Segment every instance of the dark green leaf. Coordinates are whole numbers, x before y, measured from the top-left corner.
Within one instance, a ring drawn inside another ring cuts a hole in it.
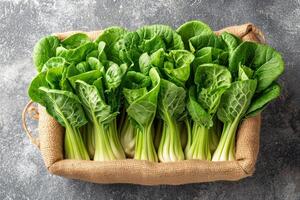
[[[132,32],[125,35],[123,40],[119,42],[121,50],[120,52],[120,56],[123,61],[127,63],[133,63],[138,66],[138,61],[141,55],[146,52],[146,53],[151,54],[158,50],[162,48],[167,51],[178,49],[184,49],[184,46],[180,36],[168,26],[162,25],[153,25],[149,26],[145,26],[137,30],[136,32]]]
[[[95,41],[97,43],[99,43],[99,58],[102,63],[103,54],[104,55],[106,55],[108,60],[110,60],[118,64],[121,64],[121,59],[120,61],[119,55],[121,48],[119,43],[118,45],[119,40],[123,38],[124,36],[128,31],[120,27],[114,26],[116,27],[111,27],[104,30]],[[105,48],[104,51],[101,51],[102,46],[103,48],[103,43],[105,44]],[[100,43],[103,42],[102,44]]]
[[[150,86],[151,85],[151,81],[150,77],[138,72],[132,71],[128,71],[124,80],[124,87],[129,89],[133,89],[146,88]]]
[[[268,104],[270,102],[280,96],[281,88],[279,84],[275,83],[274,83],[266,89],[260,93],[255,95],[255,96],[252,100],[251,104],[248,110],[247,111],[247,116],[254,116],[258,113],[262,111]]]
[[[91,52],[87,54],[86,59],[87,60],[91,57],[98,58],[99,54],[99,51],[98,50],[95,50],[91,51]]]
[[[269,46],[261,44],[257,44],[252,42],[243,42],[233,51],[231,56],[229,60],[229,68],[234,77],[237,78],[238,72],[238,67],[240,64],[245,65],[249,67],[254,70],[254,78],[256,78],[258,82],[257,90],[256,92],[262,91],[268,87],[283,73],[284,67],[284,63],[280,54]]]

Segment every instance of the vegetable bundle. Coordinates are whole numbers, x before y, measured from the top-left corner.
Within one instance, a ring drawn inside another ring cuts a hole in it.
[[[61,41],[55,36],[46,36],[37,43],[34,49],[33,58],[38,74],[32,81],[28,92],[32,100],[46,107],[47,112],[65,128],[64,150],[66,159],[96,160],[100,161],[130,158],[144,160],[166,162],[193,159],[220,161],[235,159],[235,139],[238,126],[244,118],[257,115],[266,107],[268,103],[280,95],[280,86],[275,82],[283,72],[284,64],[280,54],[268,45],[246,42],[229,33],[223,33],[218,36],[207,25],[200,21],[190,21],[180,26],[176,31],[166,25],[157,25],[145,26],[134,31],[128,31],[120,27],[112,27],[105,29],[94,42],[85,33],[76,33]]]

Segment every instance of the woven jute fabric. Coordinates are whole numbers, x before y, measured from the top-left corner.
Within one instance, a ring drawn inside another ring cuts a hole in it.
[[[39,147],[46,166],[50,173],[68,178],[97,183],[129,183],[147,185],[153,185],[164,184],[175,185],[191,183],[208,182],[222,180],[236,181],[253,174],[259,149],[259,138],[261,122],[261,115],[244,120],[241,124],[237,133],[236,150],[236,161],[213,162],[209,161],[193,160],[165,163],[156,163],[131,159],[101,162],[97,161],[65,160],[63,156],[63,150],[64,130],[46,111],[42,106],[39,106]],[[228,27],[216,32],[217,35],[225,31],[232,33],[244,40],[259,42],[264,44],[264,37],[261,31],[251,23],[243,25]],[[73,32],[59,33],[54,34],[61,39],[80,31],[71,31]],[[102,31],[94,31],[92,32],[87,32],[91,39],[95,39]]]

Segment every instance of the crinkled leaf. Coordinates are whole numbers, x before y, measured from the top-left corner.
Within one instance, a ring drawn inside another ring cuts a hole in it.
[[[61,89],[60,86],[60,82],[62,78],[62,74],[63,70],[64,67],[55,67],[57,68],[52,68],[47,71],[46,74],[46,80],[48,83],[51,89]]]
[[[148,53],[144,53],[140,56],[139,61],[139,66],[140,70],[143,74],[148,75],[150,70],[152,67],[163,68],[164,59],[165,55],[165,52],[162,48],[158,50],[150,55]]]
[[[166,45],[161,37],[157,35],[155,35],[155,36],[149,39],[144,39],[139,46],[140,51],[142,52],[146,52],[153,53],[153,51],[155,51],[162,48],[162,49],[166,49]]]
[[[127,110],[128,115],[132,118],[136,124],[138,124],[141,129],[142,129],[152,124],[153,121],[156,114],[157,102],[158,95],[160,88],[160,78],[155,68],[152,68],[149,73],[152,83],[152,87],[150,91],[149,91],[144,95],[140,97],[130,104]]]
[[[127,34],[128,31],[125,29],[121,27],[113,26],[115,27],[110,27],[104,30],[95,41],[98,45],[99,43],[99,59],[102,61],[103,56],[105,55],[105,58],[107,55],[107,59],[112,61],[118,64],[121,64],[122,62],[119,57],[119,53],[121,48],[120,45],[119,43],[118,45],[119,40],[123,38],[125,34]],[[101,46],[103,46],[103,43],[101,45],[101,42],[103,42],[105,43],[105,47],[104,51],[101,51]]]
[[[141,55],[146,52],[149,54],[151,54],[162,48],[167,51],[178,49],[184,49],[184,46],[180,36],[168,26],[162,25],[152,25],[148,26],[145,26],[139,29],[135,32],[131,32],[125,35],[123,40],[119,41],[119,45],[121,49],[120,54],[123,61],[127,63],[133,63],[138,65],[138,61]]]
[[[140,51],[138,47],[140,42],[140,38],[138,34],[135,32],[129,32],[129,33],[125,35],[123,39],[119,40],[117,44],[115,45],[120,49],[119,51],[119,55],[122,61],[126,63],[131,63],[138,64],[138,60],[140,56],[143,52]]]
[[[90,66],[89,65],[86,61],[83,61],[77,64],[76,65],[76,69],[77,69],[79,73],[84,73],[91,70]]]
[[[132,71],[128,71],[125,77],[124,82],[124,87],[129,89],[133,89],[146,88],[150,86],[151,85],[151,81],[150,77],[143,74],[139,72]]]
[[[189,39],[189,47],[192,52],[195,52],[205,47],[212,47],[220,49],[224,49],[224,42],[217,36],[213,33],[209,33],[211,34],[206,34],[198,35]]]
[[[219,105],[220,101],[222,95],[225,91],[230,86],[231,82],[231,75],[229,71],[226,67],[220,65],[214,64],[205,64],[199,66],[196,71],[194,80],[197,87],[197,93],[196,98],[203,108],[210,114],[214,114],[216,111]]]
[[[181,38],[171,27],[164,25],[151,25],[149,26],[145,26],[141,28],[136,31],[141,39],[141,43],[142,42],[145,40],[149,40],[156,37],[160,37],[163,41],[165,45],[166,50],[184,49],[184,45]],[[159,47],[160,45],[155,48],[151,48],[152,52],[148,52],[148,53],[152,53],[163,47]]]
[[[121,27],[116,26],[112,26],[112,27],[107,28],[103,30],[103,31],[98,37],[95,41],[95,43],[99,44],[102,41],[106,43],[109,46],[113,45],[115,43],[128,32],[127,30]]]
[[[193,64],[194,68],[198,68],[196,67],[198,66],[205,63],[213,63],[226,66],[228,63],[228,52],[224,51],[221,49],[216,48],[212,47],[204,47],[195,53],[195,58],[193,62]]]
[[[60,57],[54,57],[50,58],[44,65],[43,64],[42,71],[47,71],[48,69],[60,67],[66,67],[68,64],[64,58]]]
[[[163,70],[170,81],[177,83],[180,83],[180,85],[184,85],[184,84],[188,79],[190,75],[190,65],[194,59],[194,55],[191,53],[185,50],[173,50],[167,55],[167,59],[168,61],[164,63],[164,67]]]
[[[99,124],[107,124],[105,123],[111,122],[111,120],[115,119],[118,113],[113,113],[110,106],[106,104],[105,100],[101,98],[101,96],[96,86],[87,84],[86,82],[77,79],[76,84],[76,90],[78,94],[86,112],[88,117],[92,121],[96,120]]]
[[[213,33],[213,32],[210,27],[206,24],[202,22],[197,20],[192,20],[194,21],[189,21],[181,25],[177,30],[177,32],[181,37],[186,49],[188,49],[189,45],[189,39],[195,36],[204,34],[208,34]]]
[[[88,42],[76,48],[72,49],[68,49],[61,46],[56,49],[56,56],[59,56],[65,58],[66,61],[69,62],[74,62],[76,63],[81,61],[84,60],[89,53],[97,48],[96,46],[97,45],[92,42]]]
[[[197,102],[195,94],[196,93],[196,89],[195,87],[191,87],[189,90],[187,105],[187,108],[189,113],[193,120],[194,121],[206,127],[210,127],[213,125],[213,121],[211,116],[208,112],[207,114],[206,110]]]
[[[219,119],[220,120],[224,123],[228,122],[229,123],[234,122],[232,121],[237,120],[239,121],[242,117],[243,118],[248,109],[251,102],[251,98],[252,98],[255,92],[257,84],[257,80],[246,80],[244,81],[237,81],[232,83],[230,87],[224,93],[221,98],[221,101],[218,110],[217,115]]]
[[[184,88],[180,87],[169,81],[162,79],[161,80],[161,85],[158,100],[158,109],[161,117],[163,120],[166,113],[174,119],[177,120],[182,116],[184,111],[185,111],[185,104],[186,92]]]
[[[109,63],[109,67],[107,70],[105,74],[105,81],[107,90],[113,90],[119,87],[122,81],[123,77],[125,74],[127,69],[127,65],[125,64],[120,65],[120,66],[115,63],[111,62]]]
[[[73,127],[78,128],[82,126],[87,123],[86,117],[81,105],[80,101],[76,95],[75,95],[71,92],[45,88],[46,87],[41,87],[40,90],[44,92],[44,93],[47,97],[46,108],[49,114],[57,120],[61,125],[65,127],[69,126]]]

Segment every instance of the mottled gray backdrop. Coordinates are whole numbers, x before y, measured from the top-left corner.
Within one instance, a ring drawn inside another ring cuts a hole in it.
[[[265,1],[261,0],[245,1],[238,0],[226,1],[196,0],[192,1],[184,0],[141,0],[121,1],[111,0],[95,1],[79,0],[75,1],[25,0],[0,0],[0,144],[0,199],[185,199],[288,199],[300,199],[300,68],[300,0],[285,0]],[[265,33],[267,42],[283,54],[286,65],[286,71],[279,81],[283,87],[282,96],[270,105],[263,115],[263,124],[261,134],[260,152],[254,176],[237,182],[222,182],[203,184],[194,184],[179,186],[162,186],[148,187],[122,184],[110,185],[100,185],[71,180],[51,175],[46,170],[38,150],[30,144],[21,127],[21,111],[28,100],[27,89],[29,83],[36,73],[32,63],[31,54],[34,44],[40,37],[55,32],[74,30],[97,30],[113,25],[119,25],[132,29],[145,24],[163,23],[176,27],[189,19],[200,19],[212,26],[215,30],[230,25],[252,22],[259,26]]]

